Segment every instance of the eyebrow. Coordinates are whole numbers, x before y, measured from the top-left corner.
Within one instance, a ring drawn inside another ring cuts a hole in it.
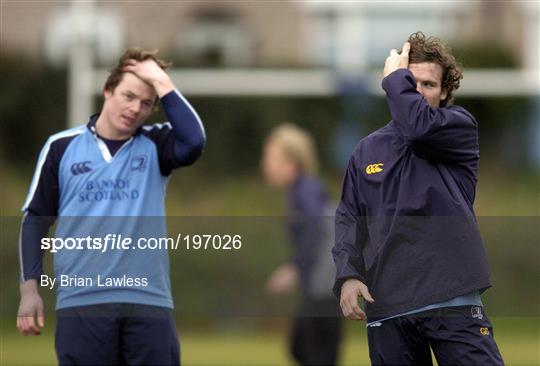
[[[420,78],[416,77],[417,81],[424,82],[429,82],[435,84],[439,84],[440,82],[434,79],[430,78]]]
[[[137,94],[128,89],[127,89],[123,92],[125,93],[135,97],[141,99]],[[143,102],[148,102],[152,103],[153,101],[152,99],[148,98],[144,99],[143,98]]]

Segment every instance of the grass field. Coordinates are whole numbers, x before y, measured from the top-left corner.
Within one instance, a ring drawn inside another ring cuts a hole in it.
[[[198,328],[179,325],[183,365],[294,365],[287,353],[286,329],[276,326],[270,331],[255,331],[256,327],[246,327],[250,330],[227,327],[203,331]],[[278,215],[283,211],[281,196],[260,186],[260,177],[245,177],[218,184],[205,186],[194,193],[190,191],[191,184],[176,184],[172,182],[167,204],[169,215],[203,216],[214,215]],[[512,251],[501,251],[505,257],[493,263],[492,271],[496,277],[497,293],[504,294],[508,304],[503,310],[508,314],[538,314],[537,299],[532,291],[538,290],[538,258],[534,252],[517,252],[519,242],[500,242],[500,248],[512,247]],[[483,170],[491,173],[481,178],[476,206],[476,214],[484,216],[539,216],[538,173],[522,180],[497,175],[494,169],[486,169],[485,164]],[[492,317],[495,328],[495,336],[507,365],[540,365],[540,318]],[[0,318],[0,365],[56,365],[54,349],[54,324],[49,320],[44,334],[39,337],[24,337],[16,333],[13,318]],[[3,176],[4,183],[0,193],[2,197],[2,214],[20,220],[19,208],[26,192],[29,179],[7,169]],[[349,322],[342,350],[341,365],[369,365],[365,329],[362,324]],[[7,267],[17,266],[3,257],[0,261],[3,272],[0,279],[3,296],[0,300],[0,309],[4,315],[14,313],[18,302],[18,295],[14,286],[16,276],[11,272],[5,273]],[[16,258],[17,246],[6,242],[2,248],[13,255],[9,258]],[[336,198],[339,190],[339,182],[330,179],[329,187]],[[488,228],[498,223],[504,226],[505,220],[493,220]],[[530,273],[518,270],[534,266]],[[524,312],[523,308],[532,305],[532,311]],[[537,236],[531,236],[533,244]],[[516,273],[522,273],[516,277],[510,276]]]
[[[183,365],[293,365],[286,351],[285,331],[259,332],[254,331],[221,329],[213,332],[187,331],[180,331]],[[540,365],[540,318],[493,318],[497,341],[507,365]],[[6,328],[7,322],[4,322],[0,346],[0,365],[51,365],[56,363],[54,348],[53,326],[49,322],[46,332],[40,337],[26,338],[17,334],[13,328]],[[364,324],[349,322],[347,326],[345,340],[342,350],[341,365],[369,365]]]

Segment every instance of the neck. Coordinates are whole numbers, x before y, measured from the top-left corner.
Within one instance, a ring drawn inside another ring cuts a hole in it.
[[[301,175],[301,173],[297,171],[295,173],[290,176],[286,183],[286,187],[289,189],[293,187],[300,177]]]
[[[123,133],[115,129],[102,111],[99,116],[95,124],[95,128],[98,135],[106,139],[115,140],[123,140],[128,139],[132,135],[125,133]]]

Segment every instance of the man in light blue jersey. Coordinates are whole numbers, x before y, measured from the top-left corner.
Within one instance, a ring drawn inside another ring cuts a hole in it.
[[[139,237],[166,237],[164,197],[168,178],[174,169],[194,163],[202,153],[205,142],[205,131],[197,113],[177,89],[165,71],[169,65],[152,53],[133,48],[126,51],[110,74],[104,86],[104,102],[100,113],[90,116],[87,124],[52,135],[42,149],[28,195],[23,207],[24,214],[20,234],[21,299],[16,326],[23,335],[39,335],[45,323],[43,302],[38,291],[38,284],[57,289],[57,323],[55,345],[59,364],[180,364],[180,354],[178,340],[172,314],[173,303],[171,293],[167,250],[136,245]],[[169,123],[142,126],[153,110],[159,99],[168,118]],[[42,268],[43,251],[52,248],[54,253],[54,277],[44,276]],[[55,243],[62,242],[65,246],[52,246],[47,235],[50,226],[56,222]]]

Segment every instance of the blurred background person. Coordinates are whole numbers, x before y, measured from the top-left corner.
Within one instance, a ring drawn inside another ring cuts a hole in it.
[[[266,139],[263,150],[262,167],[266,183],[287,193],[287,225],[292,251],[292,257],[273,271],[267,281],[267,291],[276,296],[299,288],[301,298],[299,308],[294,320],[290,341],[290,351],[295,360],[302,365],[334,365],[338,358],[342,330],[337,303],[331,292],[333,271],[330,251],[333,235],[331,223],[331,203],[327,191],[317,176],[317,163],[316,150],[311,136],[305,131],[290,123],[284,123],[275,128]]]

